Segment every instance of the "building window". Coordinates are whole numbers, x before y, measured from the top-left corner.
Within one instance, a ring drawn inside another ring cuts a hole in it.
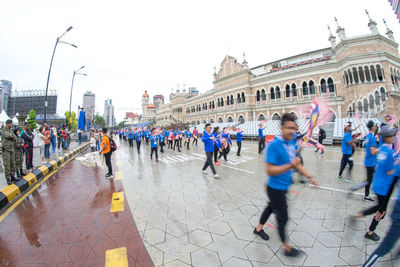
[[[265,101],[266,99],[266,94],[264,89],[262,89],[261,94],[262,100]]]
[[[261,91],[257,90],[256,97],[256,101],[259,102],[260,100],[260,92]]]
[[[304,81],[302,84],[302,90],[303,96],[309,95],[308,94],[308,90],[307,83]]]
[[[372,64],[370,67],[371,71],[372,81],[376,82],[377,80],[377,78],[375,68]]]
[[[210,123],[214,123],[214,120],[212,119],[210,119]]]
[[[364,68],[360,67],[359,66],[358,71],[361,83],[364,83],[365,82],[365,78],[364,74],[363,69]]]
[[[239,92],[237,95],[237,103],[241,103],[241,97]]]
[[[244,92],[242,92],[241,97],[243,103],[247,102],[246,101],[245,95]]]
[[[258,117],[258,121],[264,121],[265,120],[265,116],[262,114],[261,113]]]
[[[221,118],[219,118],[218,121],[218,123],[223,123],[223,119]]]
[[[383,75],[382,70],[380,65],[376,65],[377,75],[379,77],[377,77],[379,81],[383,81]]]
[[[280,88],[281,87],[277,86],[275,92],[276,90],[276,96],[275,94],[276,99],[280,99],[281,97]]]
[[[353,67],[352,70],[354,78],[354,82],[357,83],[359,83],[359,81],[357,69],[356,67]]]
[[[328,88],[330,93],[335,93],[335,88],[332,78],[329,77],[328,80]]]
[[[365,99],[364,98],[363,103],[364,112],[368,112],[368,101],[369,100]]]
[[[374,108],[374,98],[371,94],[369,97],[370,110],[373,110]]]
[[[350,82],[350,84],[353,84],[353,76],[351,70],[347,70],[349,76]]]
[[[228,117],[228,122],[233,122],[233,121],[232,117]]]
[[[375,103],[376,105],[380,105],[380,97],[379,92],[376,91],[375,94]]]
[[[358,111],[360,111],[361,113],[362,109],[362,104],[360,100],[358,103]]]
[[[382,86],[380,90],[381,95],[381,99],[382,103],[386,100],[385,90]]]
[[[365,73],[366,81],[369,82],[371,81],[371,77],[370,73],[369,68],[370,67],[366,66],[364,68]]]
[[[238,120],[240,124],[243,124],[245,121],[244,117],[242,115],[240,116],[239,116]]]
[[[290,87],[288,83],[285,87],[285,95],[286,99],[289,99],[290,95]]]
[[[309,93],[310,95],[314,95],[316,94],[315,90],[315,86],[313,81],[310,81],[309,84]]]
[[[275,92],[273,87],[271,87],[270,90],[270,98],[271,100],[275,99]]]
[[[274,113],[272,117],[272,120],[281,120],[281,118],[279,114],[275,113]]]
[[[230,99],[231,101],[232,106],[234,104],[234,100],[233,95],[231,95]]]
[[[297,97],[297,89],[295,84],[293,83],[291,87],[292,93],[292,95],[293,97]]]

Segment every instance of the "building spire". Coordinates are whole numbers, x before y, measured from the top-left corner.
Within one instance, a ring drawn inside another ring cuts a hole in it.
[[[331,43],[331,44],[333,48],[336,44],[336,37],[332,34],[329,24],[327,27],[330,34],[328,39]]]
[[[337,29],[336,32],[338,35],[341,41],[345,40],[346,38],[345,29],[341,27],[340,26],[336,17],[334,17],[334,19],[337,25]]]
[[[213,76],[214,78],[214,82],[217,78],[216,68],[214,65],[214,72]]]
[[[248,64],[247,66],[248,63],[245,58],[245,52],[243,52],[243,62],[242,63],[245,69],[247,70],[248,68]]]
[[[368,25],[370,29],[372,34],[378,34],[377,23],[373,20],[371,18],[368,11],[366,9],[365,12],[367,15],[369,19],[369,21]]]
[[[388,26],[384,18],[383,21],[386,27],[386,33],[387,37],[393,41],[395,41],[394,39],[393,32]]]

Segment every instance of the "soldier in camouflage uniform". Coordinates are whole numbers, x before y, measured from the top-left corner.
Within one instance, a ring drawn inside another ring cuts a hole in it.
[[[14,128],[14,133],[17,139],[15,143],[14,144],[14,150],[15,156],[14,154],[15,160],[15,167],[17,175],[18,178],[22,178],[27,173],[23,172],[22,164],[23,160],[23,154],[22,149],[24,145],[23,142],[22,138],[20,136],[20,132],[18,128],[16,128],[15,130]]]
[[[14,153],[14,143],[15,143],[17,139],[11,128],[12,126],[12,120],[7,120],[6,123],[6,127],[3,127],[1,130],[2,152],[3,162],[5,173],[5,177],[7,180],[8,185],[12,184],[13,181],[18,181],[18,179],[14,176],[15,172]]]

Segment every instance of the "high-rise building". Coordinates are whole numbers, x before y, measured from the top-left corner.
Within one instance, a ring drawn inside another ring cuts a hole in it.
[[[106,126],[114,126],[115,124],[114,110],[114,106],[112,104],[112,100],[110,99],[108,99],[106,100],[105,101],[104,109],[104,113],[103,117],[105,121]]]
[[[164,103],[164,96],[160,94],[161,95],[154,95],[153,98],[153,103],[156,109],[158,108],[160,103]]]
[[[83,96],[83,110],[85,113],[85,118],[87,122],[91,122],[93,118],[95,111],[95,94],[90,91],[86,91]]]
[[[0,91],[1,89],[0,96],[0,111],[2,110],[6,110],[7,112],[8,100],[9,99],[12,89],[12,83],[9,81],[5,80],[1,80],[0,83]]]

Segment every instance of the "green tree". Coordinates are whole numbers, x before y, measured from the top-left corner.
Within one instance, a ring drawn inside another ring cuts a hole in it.
[[[119,128],[123,128],[125,125],[125,121],[121,121],[118,125],[117,127]]]
[[[105,122],[104,118],[97,113],[98,114],[95,114],[92,120],[92,124],[95,126],[97,126],[101,128],[104,128],[105,126]]]
[[[71,130],[73,130],[77,129],[77,124],[78,126],[76,119],[76,114],[73,110],[71,113],[68,111],[66,111],[65,114],[65,121],[67,125],[68,125]]]
[[[34,109],[31,109],[28,116],[27,121],[29,124],[30,130],[32,131],[37,128],[36,117],[36,113]]]

